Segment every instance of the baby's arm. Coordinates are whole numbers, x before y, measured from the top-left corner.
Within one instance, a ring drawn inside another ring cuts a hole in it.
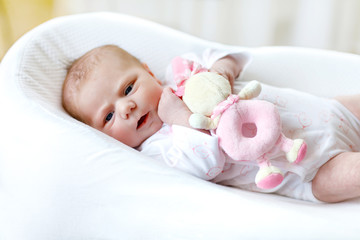
[[[174,125],[174,124],[187,127],[190,127],[188,120],[190,116],[192,113],[181,99],[175,95],[170,87],[165,87],[161,96],[158,106],[158,114],[161,120],[165,123],[169,125]]]
[[[192,113],[185,104],[179,97],[175,95],[170,87],[165,87],[164,89],[158,105],[158,114],[161,120],[165,123],[169,125],[178,125],[190,128],[192,128],[189,123],[189,119]],[[196,129],[202,132],[209,134],[209,131],[204,130]]]
[[[230,55],[228,55],[218,60],[214,63],[210,69],[210,72],[215,72],[223,76],[227,79],[228,79],[231,85],[231,87],[233,87],[234,81],[239,75],[242,69],[242,64],[238,62],[236,58],[235,58]]]
[[[175,168],[205,180],[210,180],[221,174],[224,167],[226,158],[219,146],[217,137],[205,134],[202,134],[195,130],[176,125],[172,129],[172,144],[170,149],[162,152],[162,156],[169,165]]]

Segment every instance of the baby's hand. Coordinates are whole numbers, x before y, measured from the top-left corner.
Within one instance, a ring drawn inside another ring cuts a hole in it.
[[[192,113],[191,112],[183,101],[174,94],[173,90],[169,87],[165,87],[161,96],[158,107],[158,114],[161,120],[165,123],[171,125],[175,124],[189,127],[188,119]]]
[[[210,68],[210,72],[215,72],[229,80],[232,89],[233,89],[234,81],[239,75],[241,71],[241,64],[239,64],[236,60],[236,59],[231,56],[224,56],[226,57],[220,59],[214,63],[212,67]]]

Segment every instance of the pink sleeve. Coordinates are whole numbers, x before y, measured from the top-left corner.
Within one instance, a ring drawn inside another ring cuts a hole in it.
[[[194,61],[189,60],[185,58],[178,56],[173,59],[171,63],[172,67],[173,77],[177,87],[175,94],[181,98],[184,94],[185,84],[186,80],[190,78],[192,76],[201,72],[206,72],[209,70],[198,63]]]

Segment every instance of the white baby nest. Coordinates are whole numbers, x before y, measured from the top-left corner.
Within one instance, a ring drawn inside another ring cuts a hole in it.
[[[170,168],[147,157],[103,134],[69,117],[61,107],[60,98],[62,82],[66,73],[66,69],[72,61],[94,47],[105,44],[117,44],[147,63],[160,80],[164,77],[166,66],[174,56],[190,51],[201,52],[206,48],[241,48],[237,46],[228,46],[202,40],[145,20],[113,13],[89,13],[58,18],[41,25],[28,33],[15,43],[3,59],[0,68],[0,101],[2,114],[0,128],[0,239],[12,240],[25,239],[29,240],[68,239],[354,239],[359,238],[360,199],[337,204],[318,204],[295,200],[273,195],[253,193],[217,185],[196,178]],[[248,48],[253,55],[253,60],[241,77],[245,81],[254,79],[277,86],[290,87],[324,96],[330,96],[360,92],[360,56],[323,50],[286,47]]]

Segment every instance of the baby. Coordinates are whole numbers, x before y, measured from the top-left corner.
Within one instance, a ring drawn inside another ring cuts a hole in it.
[[[264,86],[262,93],[259,97],[277,104],[282,118],[285,132],[289,135],[300,136],[310,143],[307,156],[298,166],[289,165],[279,156],[272,156],[284,173],[286,179],[276,189],[266,190],[258,189],[253,181],[257,166],[247,162],[237,162],[227,156],[219,149],[217,137],[204,130],[196,130],[191,128],[188,122],[191,112],[179,98],[174,94],[172,89],[155,77],[149,67],[124,50],[114,45],[107,45],[93,49],[75,61],[70,68],[64,82],[62,99],[65,110],[73,117],[156,159],[161,159],[176,168],[213,182],[261,192],[273,192],[290,197],[314,201],[335,202],[360,197],[360,119],[360,108],[357,104],[360,100],[360,95],[338,97],[336,100],[321,98],[291,90]],[[202,59],[195,56],[189,56],[209,69],[227,78],[232,86],[244,67],[249,55],[242,52],[207,51]],[[310,118],[314,115],[320,116],[316,118]],[[167,79],[170,83],[173,79]]]

